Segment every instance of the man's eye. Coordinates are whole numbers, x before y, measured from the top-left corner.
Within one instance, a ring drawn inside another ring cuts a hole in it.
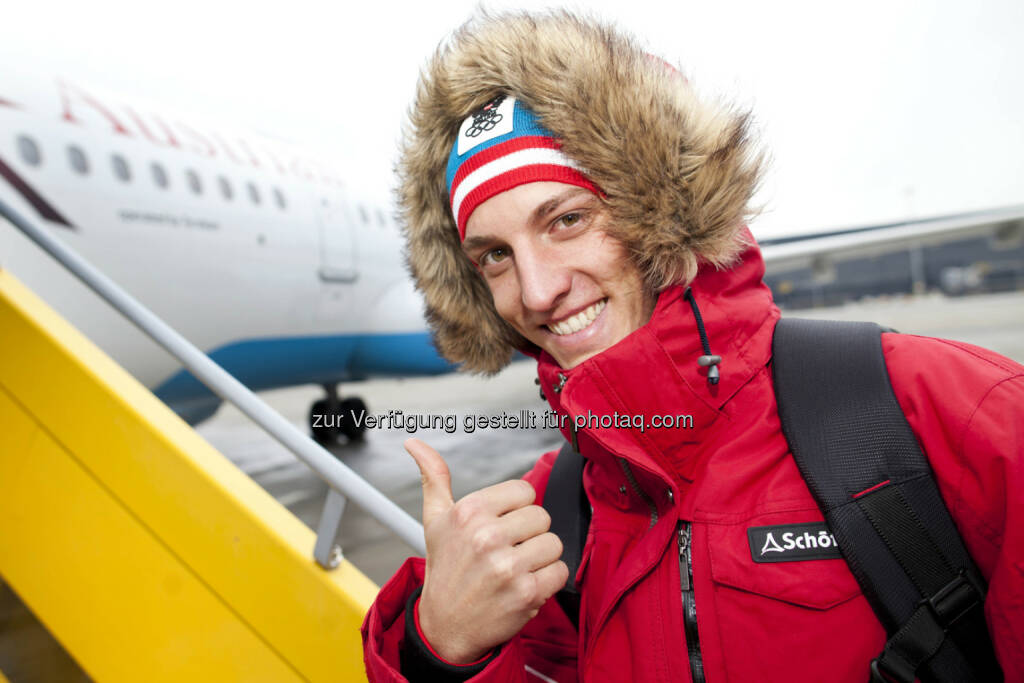
[[[495,248],[486,252],[481,259],[481,263],[484,265],[496,264],[501,262],[508,257],[508,251],[503,248]]]
[[[559,222],[566,227],[571,227],[579,223],[582,219],[581,214],[577,213],[569,213],[559,218]]]

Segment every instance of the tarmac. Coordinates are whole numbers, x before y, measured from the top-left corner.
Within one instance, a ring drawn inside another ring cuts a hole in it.
[[[561,435],[554,429],[541,429],[546,403],[541,400],[535,382],[535,363],[527,358],[490,379],[456,374],[432,378],[369,381],[341,387],[342,396],[357,395],[366,402],[369,414],[380,417],[384,425],[368,431],[361,442],[333,444],[328,450],[419,520],[421,516],[421,487],[418,469],[401,445],[411,434],[433,445],[449,463],[456,499],[472,491],[522,475],[543,452],[560,447]],[[959,340],[989,348],[1024,364],[1024,291],[953,298],[934,295],[877,299],[834,308],[788,311],[783,314],[823,319],[872,320],[901,332]],[[197,431],[308,525],[315,530],[328,488],[288,451],[260,431],[232,406],[224,406]],[[344,515],[341,541],[344,555],[378,584],[383,583],[413,551],[363,511],[350,504]],[[292,422],[306,429],[310,404],[324,395],[321,387],[307,386],[260,394],[264,399]],[[435,416],[437,429],[416,429],[414,434],[401,426],[400,418]],[[467,429],[465,419],[506,415],[506,427]],[[524,413],[536,415],[537,429],[512,428],[511,419]]]

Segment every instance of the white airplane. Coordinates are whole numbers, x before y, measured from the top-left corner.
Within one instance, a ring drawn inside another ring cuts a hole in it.
[[[433,375],[454,369],[433,348],[422,314],[422,303],[403,267],[399,232],[384,211],[348,195],[340,178],[327,166],[280,142],[219,130],[125,102],[62,78],[42,79],[4,72],[0,79],[0,198],[29,220],[50,230],[253,390],[314,383],[325,386],[328,397],[312,405],[311,415],[362,409],[359,398],[337,399],[337,384],[377,376]],[[192,424],[211,416],[221,402],[174,360],[4,220],[0,222],[0,262]],[[335,438],[339,428],[321,425],[313,434],[326,441]],[[339,431],[355,438],[359,429],[342,421]]]

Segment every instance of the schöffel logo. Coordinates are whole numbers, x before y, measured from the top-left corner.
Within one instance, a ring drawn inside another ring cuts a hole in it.
[[[763,563],[842,558],[835,539],[824,522],[753,527],[747,530],[752,558],[755,562]]]

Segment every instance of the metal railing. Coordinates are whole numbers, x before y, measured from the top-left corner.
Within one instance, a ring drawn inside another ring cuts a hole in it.
[[[222,399],[231,403],[306,464],[330,487],[317,530],[314,558],[324,569],[333,569],[341,563],[342,554],[339,539],[342,515],[348,498],[394,532],[421,555],[425,554],[423,530],[419,523],[374,487],[271,408],[210,358],[88,262],[57,239],[31,224],[1,200],[0,214],[134,324],[175,357],[198,379]]]

